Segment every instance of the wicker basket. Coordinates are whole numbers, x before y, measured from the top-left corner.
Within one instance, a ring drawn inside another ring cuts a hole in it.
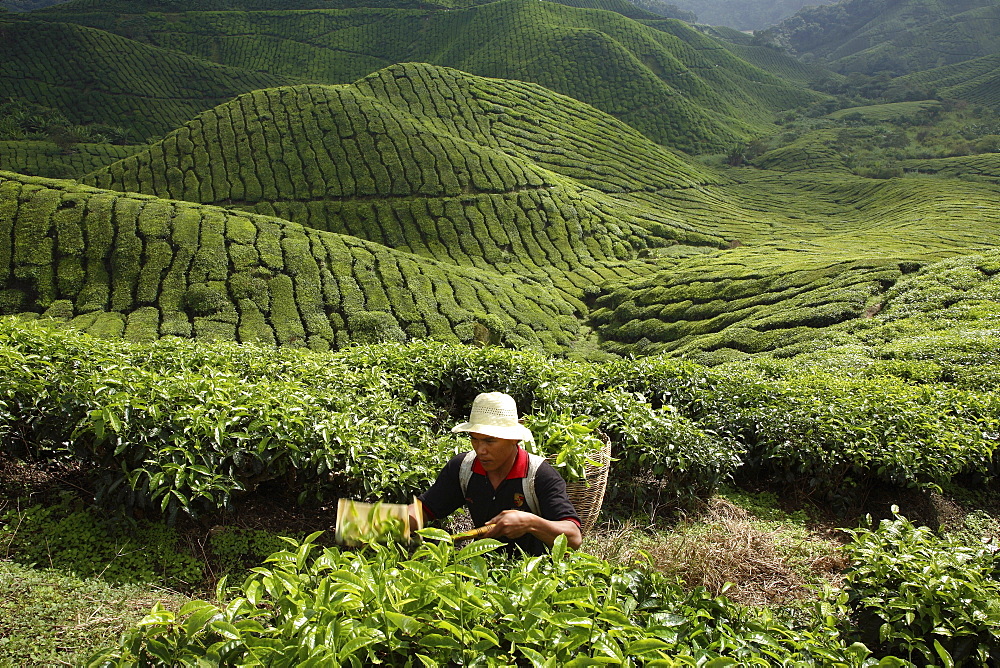
[[[567,483],[567,495],[577,511],[581,521],[581,531],[585,534],[592,530],[596,524],[606,490],[611,461],[611,453],[610,440],[604,433],[598,432],[604,444],[592,459],[599,465],[592,465],[588,464],[585,468],[586,479]]]

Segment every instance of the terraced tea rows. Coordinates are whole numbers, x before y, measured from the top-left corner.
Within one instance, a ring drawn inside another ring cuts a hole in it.
[[[591,104],[631,124],[659,143],[689,150],[722,149],[737,138],[744,138],[770,127],[774,111],[792,108],[819,98],[819,94],[788,83],[732,55],[719,41],[698,33],[681,22],[656,19],[643,24],[615,12],[597,11],[532,0],[504,0],[485,5],[448,11],[392,9],[306,11],[200,12],[137,15],[108,11],[44,12],[32,18],[71,20],[245,70],[263,70],[278,75],[302,77],[325,83],[347,83],[392,63],[413,61],[453,67],[484,76],[531,81]]]
[[[1000,49],[1000,39],[994,27],[1000,15],[1000,8],[991,0],[971,0],[963,3],[925,2],[867,2],[863,0],[849,0],[824,6],[808,7],[765,32],[774,42],[788,48],[796,55],[807,54],[840,72],[890,72],[897,76],[994,54]]]
[[[63,149],[51,142],[43,141],[0,141],[0,170],[18,172],[30,175],[57,178],[77,178],[143,150],[145,146],[121,146],[109,144],[74,144],[71,148]]]
[[[576,295],[587,285],[622,276],[621,263],[648,249],[676,244],[722,246],[723,239],[700,233],[677,216],[628,203],[603,193],[692,191],[719,180],[615,120],[581,104],[531,84],[492,81],[425,64],[389,67],[349,87],[307,86],[258,91],[211,110],[144,152],[89,175],[85,180],[98,187],[243,208],[280,217],[318,229],[353,235],[395,248],[457,264],[541,276]]]
[[[621,353],[639,348],[644,353],[672,352],[691,355],[703,362],[721,361],[739,353],[755,353],[788,345],[800,337],[811,338],[817,329],[866,315],[866,308],[876,308],[876,299],[902,275],[901,266],[891,261],[846,262],[821,265],[808,262],[785,266],[781,272],[731,258],[715,262],[710,269],[702,265],[676,266],[652,276],[623,285],[595,299],[592,320],[603,338],[616,343],[608,348]],[[915,263],[904,268],[915,269]]]
[[[901,165],[906,171],[921,174],[931,174],[939,176],[974,181],[981,181],[1000,185],[1000,154],[980,154],[969,156],[922,160],[916,159],[901,161]]]
[[[438,8],[451,9],[485,4],[483,0],[274,0],[71,0],[47,8],[43,11],[65,17],[82,13],[105,12],[130,15],[149,12],[232,11],[252,12],[259,11],[298,11],[316,9],[338,9],[360,7],[368,9],[384,7],[401,8]],[[634,18],[655,17],[625,0],[570,0],[559,4],[618,12]]]
[[[996,107],[1000,106],[1000,53],[912,74],[900,78],[899,83],[934,89],[940,96],[967,100],[971,102]]]
[[[99,122],[131,128],[138,137],[159,136],[177,127],[201,111],[247,91],[295,81],[286,77],[216,65],[182,54],[138,43],[110,33],[74,25],[14,19],[0,14],[0,28],[5,36],[0,42],[0,83],[6,96],[18,97],[61,110],[71,121],[81,124]]]
[[[728,201],[737,202],[755,214],[750,220],[767,220],[766,224],[721,219],[718,226],[701,228],[706,231],[754,245],[740,250],[758,253],[764,262],[769,251],[787,249],[797,253],[812,252],[830,260],[872,257],[928,260],[989,249],[1000,243],[1000,188],[989,184],[911,178],[880,180],[838,174],[780,173],[744,169],[745,182],[734,186],[718,186],[717,191]],[[786,262],[777,254],[774,266]]]
[[[580,306],[536,281],[443,264],[351,237],[305,228],[282,220],[136,195],[125,195],[71,184],[4,173],[0,180],[0,312],[7,313],[46,308],[49,316],[72,319],[74,325],[96,334],[144,341],[170,335],[208,339],[250,341],[325,349],[355,341],[401,340],[407,337],[489,342],[557,349],[568,344],[579,328],[577,317]]]

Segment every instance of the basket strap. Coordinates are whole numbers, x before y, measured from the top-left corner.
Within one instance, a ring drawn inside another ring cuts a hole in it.
[[[476,451],[469,451],[464,457],[460,465],[459,480],[463,498],[467,497],[467,490],[472,474],[472,469],[476,456]]]
[[[528,453],[529,458],[527,474],[524,481],[523,490],[526,502],[529,508],[533,514],[540,515],[540,507],[535,488],[535,481],[539,467],[545,461],[545,457],[532,453]]]

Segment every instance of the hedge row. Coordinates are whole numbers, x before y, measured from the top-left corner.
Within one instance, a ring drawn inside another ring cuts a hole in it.
[[[930,159],[912,159],[900,161],[900,165],[906,172],[915,172],[919,174],[933,174],[938,176],[970,180],[996,184],[1000,183],[1000,154],[992,153],[948,158]]]
[[[0,314],[42,310],[95,334],[147,341],[168,335],[329,349],[355,342],[429,337],[454,342],[476,340],[520,346],[564,347],[576,335],[581,303],[552,288],[544,273],[512,278],[469,267],[459,267],[393,250],[349,236],[308,229],[282,220],[136,195],[125,195],[62,182],[5,174],[0,179]]]
[[[510,392],[525,415],[585,416],[610,437],[615,460],[609,502],[656,502],[672,508],[687,508],[732,474],[775,480],[847,507],[859,502],[873,485],[928,486],[942,484],[961,474],[992,474],[1000,416],[997,388],[971,390],[885,375],[851,374],[816,363],[810,368],[761,361],[714,370],[684,361],[651,358],[594,364],[556,360],[538,353],[432,343],[382,344],[326,353],[165,339],[148,344],[108,341],[8,320],[2,323],[4,374],[0,388],[0,426],[15,454],[41,460],[70,457],[92,466],[102,500],[194,512],[214,509],[270,480],[280,480],[287,490],[323,500],[348,493],[369,498],[406,497],[429,483],[444,460],[463,445],[448,433],[480,391]]]
[[[120,184],[154,194],[203,202],[276,200],[375,195],[451,196],[471,192],[501,192],[558,185],[545,170],[566,175],[590,187],[610,193],[670,191],[717,183],[720,178],[649,141],[631,128],[580,103],[527,83],[490,80],[428,65],[410,64],[388,67],[348,87],[299,87],[257,91],[205,113],[133,160],[93,176],[91,181],[104,187]],[[171,179],[155,172],[173,168],[181,171]],[[253,164],[240,169],[241,159]],[[257,171],[253,179],[245,170]]]
[[[748,353],[758,353],[787,345],[790,337],[804,330],[815,330],[863,316],[878,296],[898,280],[903,273],[897,262],[879,261],[784,266],[780,270],[735,262],[712,271],[674,268],[624,284],[596,298],[591,318],[604,338],[617,344],[616,348],[623,350],[640,341],[648,352],[727,349]]]
[[[53,178],[77,178],[143,150],[145,146],[123,146],[103,143],[99,144],[76,144],[64,150],[51,141],[0,141],[0,170]]]
[[[524,414],[592,416],[614,441],[617,474],[624,484],[635,477],[652,475],[669,483],[660,502],[686,507],[711,490],[739,463],[733,444],[717,439],[670,410],[656,410],[631,393],[613,388],[594,394],[583,385],[565,385],[581,367],[556,363],[540,355],[439,344],[385,345],[352,349],[342,356],[289,349],[271,350],[245,345],[164,339],[148,344],[109,341],[7,319],[0,321],[0,357],[8,371],[0,381],[0,431],[11,454],[37,461],[74,459],[92,470],[97,498],[103,504],[177,512],[214,511],[272,481],[303,500],[351,496],[369,499],[405,498],[426,488],[448,457],[465,446],[449,429],[468,412],[468,394],[503,388],[517,396]],[[571,402],[557,385],[576,395]],[[478,379],[469,372],[487,369]]]
[[[621,270],[609,266],[647,248],[673,244],[722,245],[720,238],[699,233],[683,216],[651,206],[627,206],[592,189],[688,194],[714,179],[606,115],[533,85],[491,81],[424,64],[389,67],[349,87],[308,86],[257,91],[206,112],[149,149],[88,176],[85,180],[100,187],[245,208],[319,229],[352,235],[444,261],[522,273],[549,272],[560,287],[571,291],[621,275]],[[630,156],[641,160],[641,169],[628,170]],[[556,170],[579,179],[584,185],[555,175]]]

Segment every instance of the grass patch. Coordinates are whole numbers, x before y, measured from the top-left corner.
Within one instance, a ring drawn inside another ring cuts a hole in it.
[[[135,626],[157,600],[168,609],[178,609],[188,599],[174,592],[145,585],[126,585],[116,586],[96,578],[82,579],[52,569],[38,570],[7,561],[0,561],[0,666],[58,666],[79,665],[85,658],[106,646],[124,631]]]
[[[805,524],[783,520],[764,520],[721,496],[712,497],[702,514],[684,520],[666,532],[642,526],[633,519],[606,527],[585,540],[583,550],[610,561],[625,563],[647,562],[660,571],[677,576],[690,587],[703,586],[716,595],[725,594],[729,599],[743,604],[779,606],[806,600],[824,583],[837,582],[847,563],[838,543],[811,531]]]

